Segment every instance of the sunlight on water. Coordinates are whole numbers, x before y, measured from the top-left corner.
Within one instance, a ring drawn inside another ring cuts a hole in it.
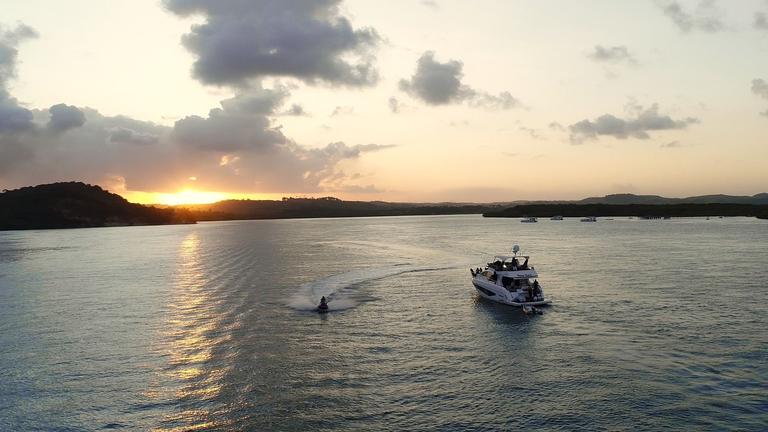
[[[210,291],[205,289],[208,281],[201,258],[201,242],[197,232],[191,232],[182,242],[179,248],[177,271],[169,311],[169,317],[163,338],[168,341],[167,355],[169,367],[163,372],[176,381],[178,386],[173,397],[179,400],[195,399],[200,400],[215,399],[221,388],[217,379],[223,374],[219,371],[211,370],[206,363],[211,359],[215,341],[212,335],[217,331],[215,300],[210,297]],[[160,428],[155,430],[205,430],[215,425],[209,419],[211,413],[206,409],[190,408],[166,417],[164,423],[175,425],[164,429]]]

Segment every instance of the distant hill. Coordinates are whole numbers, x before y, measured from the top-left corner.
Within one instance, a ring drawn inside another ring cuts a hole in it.
[[[614,204],[618,205],[637,204],[746,204],[761,205],[768,204],[768,193],[761,193],[751,196],[709,195],[681,198],[669,198],[653,195],[615,194],[602,197],[592,197],[573,202],[577,204]]]
[[[155,225],[185,223],[194,223],[195,219],[191,213],[182,209],[169,208],[165,209],[130,203],[119,195],[108,192],[99,187],[77,182],[66,182],[27,187],[0,193],[0,230],[71,228],[137,225]]]
[[[443,203],[439,204],[393,203],[378,201],[369,202],[359,201],[344,201],[331,197],[322,198],[284,198],[280,200],[228,200],[205,205],[182,206],[194,212],[200,220],[247,219],[325,218],[332,217],[400,216],[407,215],[479,214],[484,212],[497,210],[502,207],[496,205],[462,204]]]
[[[572,204],[538,204],[513,206],[502,210],[484,213],[483,217],[549,217],[557,215],[567,217],[601,216],[605,217],[622,216],[656,217],[735,216],[751,216],[761,218],[768,218],[768,205],[739,204],[729,203],[716,203],[704,204],[694,203],[672,204]]]

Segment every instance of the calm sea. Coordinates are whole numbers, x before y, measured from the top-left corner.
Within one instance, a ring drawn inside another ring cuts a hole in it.
[[[188,226],[135,227],[0,233],[0,431],[181,430],[327,431],[678,430],[768,430],[768,221],[740,218],[657,221],[618,219],[589,224],[571,220],[523,224],[513,219],[484,219],[478,215],[204,223]],[[516,309],[479,300],[471,285],[469,269],[490,260],[489,254],[508,252],[515,242],[532,256],[545,292],[556,303],[541,316],[526,317]],[[333,312],[323,316],[310,311],[321,295],[330,295]]]

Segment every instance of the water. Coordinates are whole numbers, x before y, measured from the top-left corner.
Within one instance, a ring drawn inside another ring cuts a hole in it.
[[[138,227],[0,233],[0,430],[274,430],[287,431],[488,430],[767,430],[768,414],[768,222],[744,218],[647,221],[622,219],[586,224],[571,220],[533,224],[474,216],[445,216],[205,223],[192,226]],[[546,294],[556,301],[542,316],[526,317],[515,309],[479,300],[469,281],[469,269],[490,258],[483,253],[507,252],[516,241],[532,256]],[[310,311],[321,295],[331,296],[332,313],[323,316]]]

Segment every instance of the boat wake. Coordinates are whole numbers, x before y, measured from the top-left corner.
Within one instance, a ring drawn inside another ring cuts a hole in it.
[[[382,267],[370,267],[334,275],[304,284],[290,299],[288,306],[297,310],[306,311],[315,311],[321,299],[324,295],[328,300],[329,311],[339,311],[353,308],[371,297],[358,291],[360,287],[369,282],[408,273],[424,272],[449,269],[457,266],[440,267],[430,266],[418,266],[405,263]]]

